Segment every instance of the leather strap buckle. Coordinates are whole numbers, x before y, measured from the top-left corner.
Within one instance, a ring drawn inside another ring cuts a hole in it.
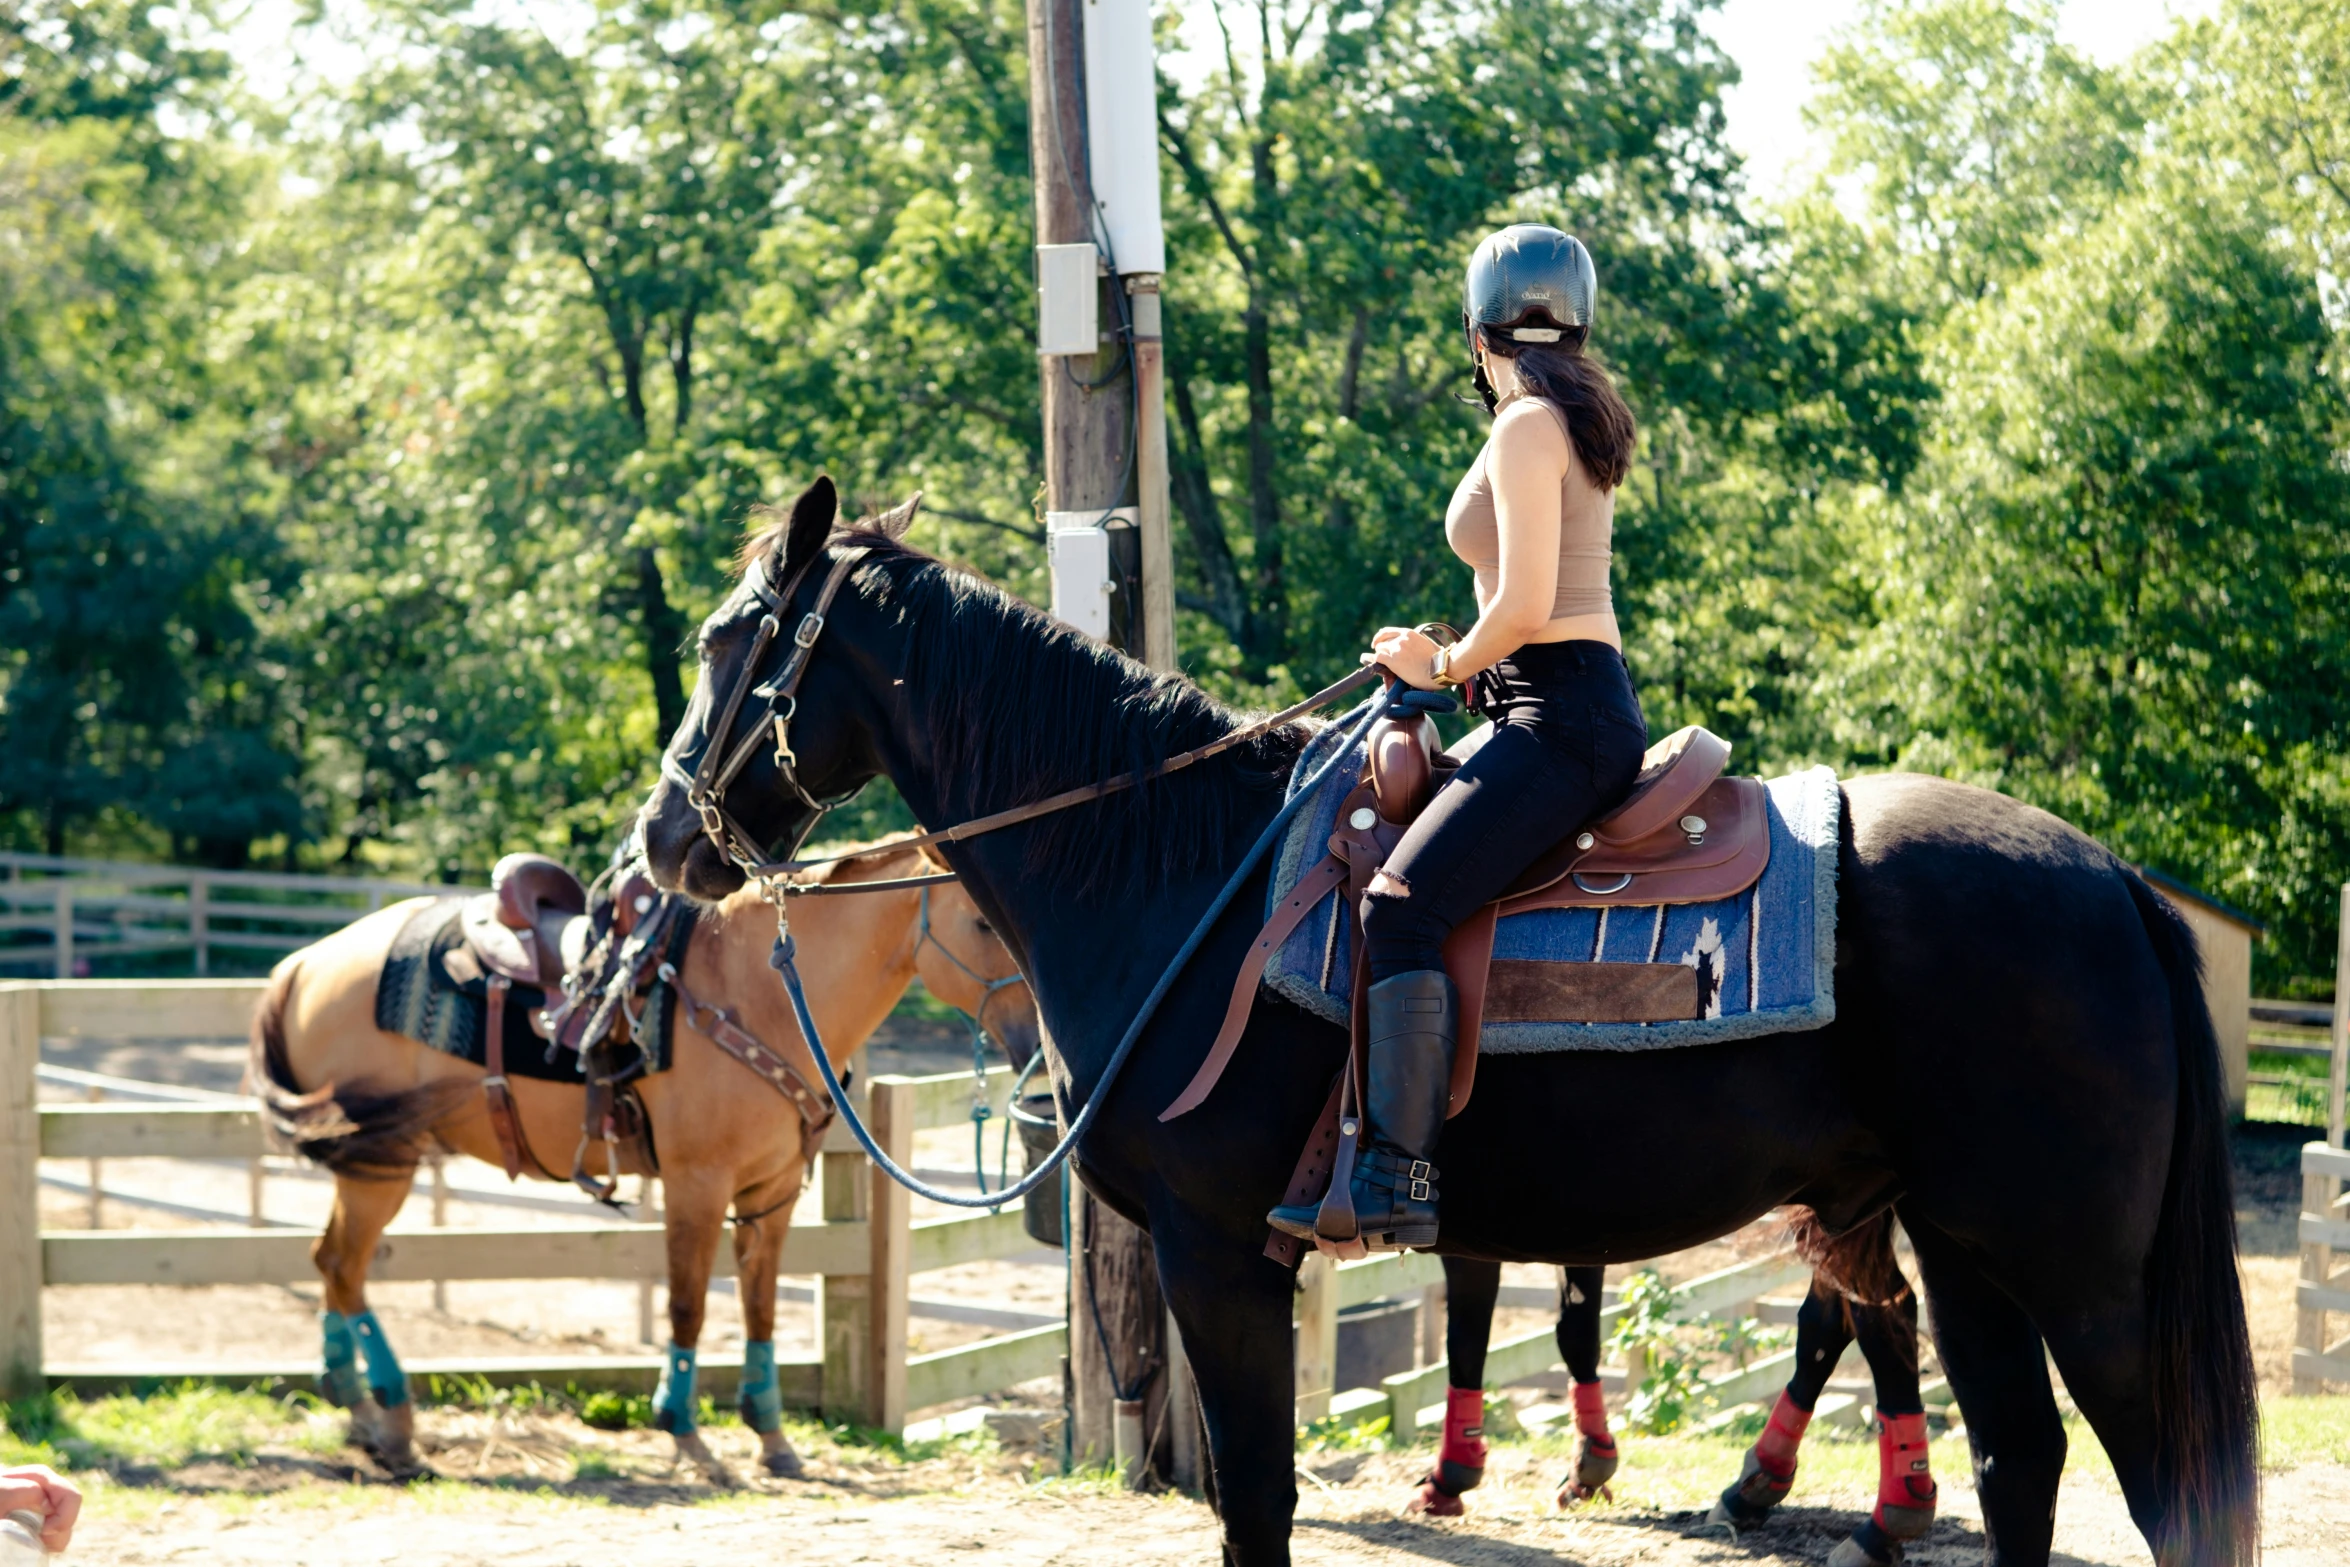
[[[825,616],[820,613],[812,612],[804,616],[794,634],[794,642],[801,650],[812,649],[825,624]]]
[[[1408,1173],[1409,1178],[1415,1182],[1424,1184],[1433,1173],[1431,1165],[1426,1160],[1414,1160],[1410,1166]]]
[[[1430,1201],[1430,1183],[1425,1179],[1416,1178],[1411,1182],[1410,1191],[1410,1198],[1415,1201]]]

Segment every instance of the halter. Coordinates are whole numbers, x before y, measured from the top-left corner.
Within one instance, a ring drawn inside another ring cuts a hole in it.
[[[772,761],[782,781],[814,814],[798,835],[801,842],[826,813],[854,796],[856,789],[830,799],[818,799],[799,779],[788,727],[796,713],[796,693],[826,622],[826,613],[849,575],[869,552],[862,547],[845,551],[832,566],[812,607],[792,632],[789,651],[773,679],[755,685],[762,662],[781,632],[781,617],[819,556],[804,564],[778,591],[763,564],[745,578],[766,608],[748,654],[707,734],[699,764],[688,777],[665,750],[661,763],[663,774],[684,787],[687,804],[699,816],[704,832],[723,857],[761,885],[772,903],[777,897],[777,878],[762,872],[759,843],[725,808],[725,792],[757,753],[766,729],[773,727]],[[749,695],[764,701],[766,716],[726,752],[720,751]]]

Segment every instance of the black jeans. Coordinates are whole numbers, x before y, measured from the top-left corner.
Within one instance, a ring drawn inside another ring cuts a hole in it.
[[[1440,967],[1442,941],[1552,845],[1624,800],[1637,776],[1648,741],[1645,720],[1622,654],[1601,641],[1525,644],[1480,677],[1482,709],[1495,729],[1405,834],[1363,900],[1362,915],[1370,977],[1374,983],[1401,973]],[[1382,882],[1400,883],[1401,891],[1383,890]]]

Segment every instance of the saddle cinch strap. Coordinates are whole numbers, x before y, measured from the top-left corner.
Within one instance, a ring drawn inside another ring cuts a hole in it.
[[[1493,1019],[1572,1018],[1595,1022],[1662,1020],[1694,1011],[1694,972],[1674,964],[1493,962],[1491,955],[1498,917],[1555,908],[1671,905],[1719,901],[1746,891],[1759,880],[1769,860],[1767,793],[1760,779],[1722,777],[1731,746],[1694,725],[1652,746],[1630,796],[1606,817],[1559,841],[1446,941],[1443,960],[1461,998],[1460,1026],[1447,1114],[1460,1114],[1473,1089],[1478,1037],[1490,1006]],[[1437,752],[1433,724],[1423,715],[1382,721],[1371,738],[1363,779],[1341,804],[1327,857],[1305,874],[1259,933],[1237,978],[1221,1030],[1191,1081],[1159,1117],[1168,1121],[1204,1103],[1235,1052],[1269,961],[1309,913],[1342,884],[1368,880],[1458,762]],[[1474,753],[1475,735],[1458,750]]]

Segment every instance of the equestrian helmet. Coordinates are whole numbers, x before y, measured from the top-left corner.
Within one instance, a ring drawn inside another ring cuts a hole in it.
[[[1521,222],[1501,230],[1483,240],[1468,263],[1464,294],[1464,324],[1473,345],[1479,327],[1518,343],[1556,343],[1569,334],[1579,340],[1590,324],[1597,292],[1596,270],[1590,253],[1578,239],[1548,225]]]

